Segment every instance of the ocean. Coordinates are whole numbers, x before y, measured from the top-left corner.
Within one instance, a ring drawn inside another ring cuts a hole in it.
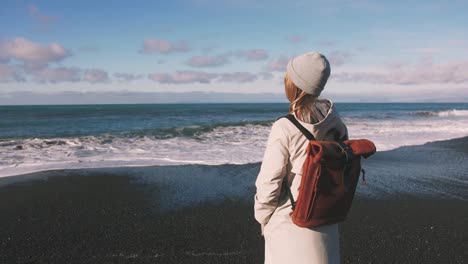
[[[278,118],[286,114],[288,109],[288,103],[260,103],[258,104],[144,104],[122,105],[66,105],[0,106],[0,177],[54,169],[90,168],[194,164],[211,165],[256,163],[261,161],[271,125]],[[378,151],[392,150],[404,146],[423,144],[427,142],[468,136],[468,103],[335,103],[336,108],[346,124],[351,138],[368,138],[376,143]]]

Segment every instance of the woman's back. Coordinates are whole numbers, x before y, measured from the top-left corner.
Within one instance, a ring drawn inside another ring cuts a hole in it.
[[[264,231],[265,239],[270,238],[266,246],[266,255],[275,257],[265,262],[268,263],[305,263],[339,263],[339,237],[337,224],[307,230],[297,226],[291,221],[290,214],[292,212],[291,203],[284,191],[278,190],[283,182],[282,178],[272,180],[271,176],[281,171],[286,177],[287,183],[290,187],[293,197],[297,199],[298,191],[302,176],[302,166],[306,157],[306,150],[309,141],[287,118],[281,118],[273,124],[267,147],[279,150],[266,155],[262,164],[261,169],[256,181],[257,191],[255,206],[255,217],[260,222],[268,222]],[[330,106],[324,118],[314,125],[300,121],[302,125],[306,128],[319,140],[329,139],[333,140],[347,137],[347,131],[345,126],[336,112],[332,103],[327,100]],[[281,194],[276,202],[271,200],[273,194],[279,191]],[[288,159],[285,167],[281,166],[284,155],[287,151]],[[293,244],[293,249],[284,250],[285,246],[290,248]],[[317,262],[312,262],[312,258]]]
[[[302,175],[302,168],[306,155],[306,149],[309,141],[295,125],[285,118],[281,118],[273,124],[268,140],[260,172],[256,181],[257,192],[255,198],[255,219],[264,226],[265,248],[265,263],[293,263],[297,264],[306,263],[340,263],[338,224],[334,224],[315,228],[302,228],[293,223],[290,216],[292,210],[290,200],[281,185],[287,184],[290,188],[294,199],[297,199],[298,191]],[[330,100],[322,100],[316,99],[326,82],[329,72],[328,63],[324,57],[315,53],[309,53],[297,58],[299,62],[292,66],[292,61],[288,66],[288,74],[285,79],[286,94],[291,103],[290,110],[305,128],[309,130],[317,140],[337,140],[347,138],[347,130]],[[312,75],[305,69],[309,81],[305,82],[301,72],[300,63],[312,67]],[[291,80],[288,75],[302,85],[300,90]]]

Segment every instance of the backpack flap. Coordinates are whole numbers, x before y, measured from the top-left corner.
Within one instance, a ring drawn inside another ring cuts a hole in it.
[[[352,151],[354,155],[359,156],[363,156],[361,157],[367,158],[372,155],[376,152],[376,148],[375,144],[371,141],[366,139],[358,139],[354,140],[348,140],[344,141],[345,144],[349,146],[349,147]]]

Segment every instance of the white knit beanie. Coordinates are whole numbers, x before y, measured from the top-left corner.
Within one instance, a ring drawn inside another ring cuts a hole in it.
[[[300,89],[307,93],[315,96],[319,96],[323,89],[327,81],[331,71],[329,63],[325,56],[319,53],[315,52],[309,52],[291,59],[288,63],[286,72],[291,81]]]

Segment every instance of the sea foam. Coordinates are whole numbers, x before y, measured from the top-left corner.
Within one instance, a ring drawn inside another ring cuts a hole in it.
[[[112,135],[88,136],[72,138],[52,138],[42,139],[38,138],[6,141],[0,142],[0,176],[6,176],[49,169],[59,169],[97,167],[139,166],[156,165],[201,164],[211,165],[228,164],[242,164],[258,162],[262,159],[270,127],[263,125],[243,125],[241,126],[226,126],[218,127],[194,137],[174,137],[163,139],[154,136],[120,137]],[[351,138],[366,138],[375,141],[378,151],[394,149],[402,146],[423,144],[430,141],[443,140],[461,137],[468,135],[468,125],[457,120],[443,119],[426,120],[422,119],[412,121],[402,120],[366,120],[366,122],[350,118],[344,118]]]

